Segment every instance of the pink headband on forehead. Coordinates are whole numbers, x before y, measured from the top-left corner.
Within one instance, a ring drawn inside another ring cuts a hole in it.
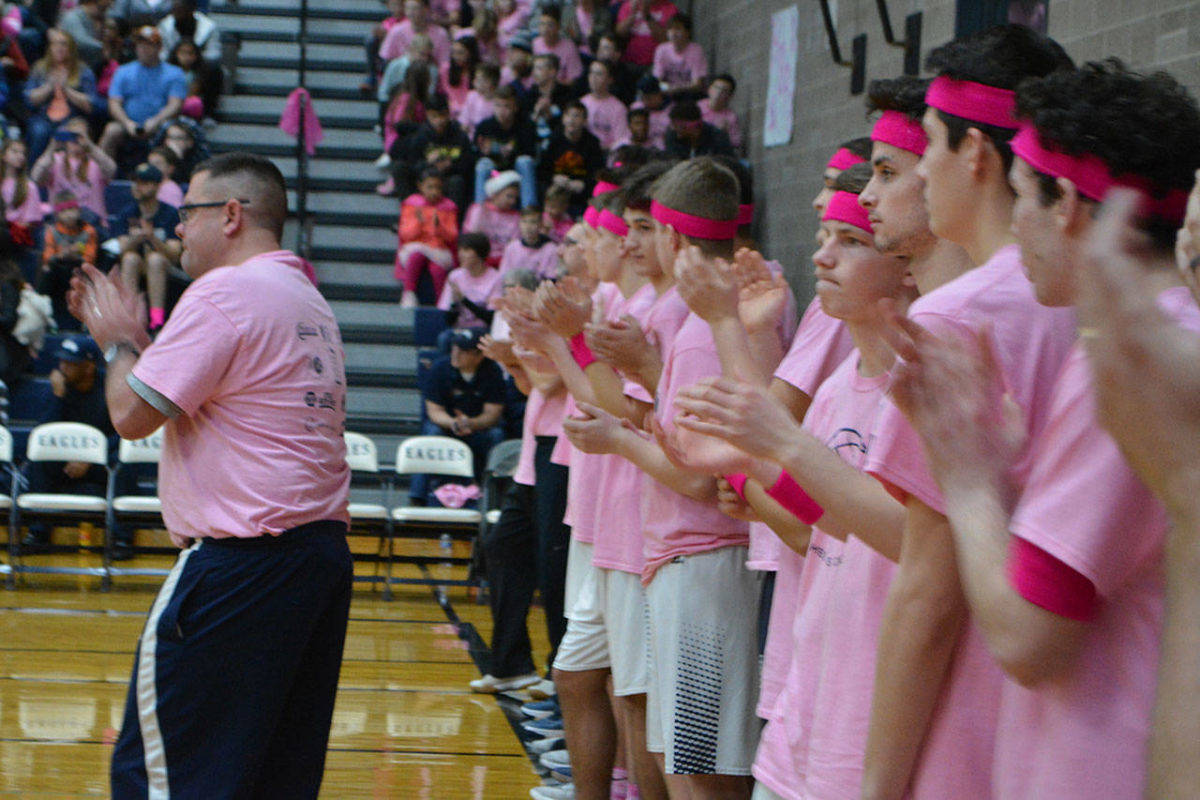
[[[1142,209],[1143,213],[1180,225],[1185,216],[1188,193],[1179,189],[1173,190],[1160,198],[1153,197],[1154,187],[1148,180],[1132,174],[1114,177],[1106,163],[1097,156],[1089,154],[1077,156],[1043,147],[1035,127],[1025,123],[1011,142],[1012,151],[1034,169],[1058,178],[1070,180],[1081,195],[1100,202],[1114,186],[1122,186],[1137,189],[1144,195]]]
[[[739,226],[749,225],[752,223],[755,209],[754,204],[741,204],[739,207],[739,215],[737,219]]]
[[[735,237],[739,226],[738,219],[726,220],[715,220],[684,213],[665,206],[655,201],[651,201],[651,216],[661,224],[673,227],[680,234],[694,238],[710,240],[729,240]]]
[[[593,197],[610,192],[619,190],[620,186],[611,182],[601,181],[597,181],[594,188]]]
[[[856,164],[865,162],[866,160],[844,147],[838,149],[830,159],[827,164],[828,168],[840,170],[844,170]]]
[[[871,140],[887,144],[917,155],[923,155],[927,145],[927,138],[920,124],[898,111],[889,110],[884,112],[874,125],[870,136]]]
[[[620,237],[626,236],[629,230],[628,224],[620,217],[607,208],[599,211],[597,227],[602,228]]]
[[[598,225],[600,210],[593,206],[588,206],[585,210],[582,217],[584,222],[595,229]]]
[[[836,221],[852,225],[873,234],[873,229],[869,221],[867,210],[859,204],[857,194],[844,191],[837,191],[832,196],[826,206],[825,212],[821,222]]]
[[[944,75],[933,80],[926,92],[926,104],[950,114],[975,122],[1008,129],[1016,129],[1020,126],[1015,117],[1015,92],[975,82],[954,80]]]

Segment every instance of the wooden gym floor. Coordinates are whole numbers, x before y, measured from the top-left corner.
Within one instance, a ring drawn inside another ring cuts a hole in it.
[[[402,798],[406,800],[517,800],[541,782],[509,719],[516,719],[515,703],[471,693],[467,685],[487,665],[490,619],[486,605],[477,605],[466,588],[450,587],[443,592],[427,586],[396,586],[394,600],[385,603],[376,585],[357,584],[354,597],[321,797],[339,800],[354,798]],[[98,578],[25,574],[14,591],[0,590],[0,799],[108,797],[108,763],[122,714],[137,638],[162,578],[121,577],[110,591],[100,592]],[[544,618],[536,607],[528,620],[540,664],[547,652]],[[95,564],[98,555],[30,556],[27,563]],[[430,556],[442,553],[434,543],[397,542],[397,550]],[[466,568],[435,566],[427,572],[437,579],[463,578]],[[129,566],[170,566],[174,559],[166,556],[139,556]],[[393,577],[422,577],[418,567],[396,565]],[[454,556],[468,555],[468,544],[455,541]],[[375,565],[359,563],[358,574],[374,574]],[[355,550],[372,550],[373,543],[351,541]]]

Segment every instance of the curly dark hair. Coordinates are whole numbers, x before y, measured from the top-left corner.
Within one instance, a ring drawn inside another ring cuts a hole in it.
[[[919,123],[926,110],[925,95],[931,80],[908,76],[902,76],[895,78],[874,80],[868,85],[866,102],[868,116],[874,112],[895,111],[904,114],[914,121]]]
[[[1149,182],[1163,194],[1173,190],[1190,191],[1200,159],[1196,144],[1200,139],[1200,111],[1195,100],[1177,80],[1165,72],[1142,74],[1129,70],[1120,60],[1112,58],[1099,62],[1088,62],[1077,70],[1063,71],[1021,83],[1017,91],[1017,115],[1033,124],[1043,140],[1071,156],[1089,154],[1100,158],[1115,175],[1134,175]],[[1143,224],[1157,247],[1173,248],[1177,222],[1150,219]],[[1054,177],[1038,172],[1040,201],[1046,207],[1062,196]]]
[[[1056,71],[1073,69],[1073,61],[1056,41],[1025,26],[1014,24],[1004,24],[954,40],[931,51],[926,60],[926,68],[940,76],[980,83],[1000,89],[1013,90],[1025,79],[1043,77]],[[976,128],[990,139],[997,148],[1006,171],[1011,167],[1012,155],[1009,142],[1016,131],[971,121],[939,110],[937,115],[948,127],[948,143],[951,150],[957,150],[969,128]]]

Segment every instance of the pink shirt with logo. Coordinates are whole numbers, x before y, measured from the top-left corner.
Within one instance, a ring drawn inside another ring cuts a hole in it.
[[[473,275],[464,267],[458,267],[450,272],[436,307],[443,310],[449,310],[454,302],[452,287],[456,288],[462,296],[483,307],[487,307],[490,301],[501,293],[502,279],[498,270],[488,267],[479,275]],[[460,311],[453,327],[485,327],[486,323],[464,306]]]
[[[704,99],[698,103],[702,116],[702,120],[725,132],[729,137],[731,143],[735,149],[740,149],[743,142],[739,118],[736,112],[731,107],[721,111],[713,110],[708,99]]]
[[[841,578],[849,545],[826,533],[814,526],[805,558],[781,558],[764,660],[764,688],[778,692],[767,710],[768,723],[760,741],[753,768],[755,777],[784,798],[795,800],[808,797],[804,783],[812,777],[806,766],[811,745],[812,722],[820,701],[818,682],[828,646],[834,648],[827,658],[836,659],[843,653],[840,635],[830,638],[830,626],[841,632],[840,623],[832,618],[830,610],[834,587]],[[862,470],[868,456],[871,436],[887,383],[887,374],[868,378],[858,375],[858,351],[853,351],[818,388],[802,426],[851,465]],[[863,707],[869,710],[870,686],[862,696],[842,699],[849,714],[860,715]],[[789,594],[779,592],[779,584],[799,587]],[[770,698],[761,698],[764,706]]]
[[[1063,677],[1029,690],[1009,681],[1004,688],[993,785],[998,798],[1052,797],[1057,800],[1142,798],[1145,787],[1147,742],[1151,728],[1164,611],[1163,552],[1168,523],[1164,509],[1131,470],[1113,439],[1098,425],[1091,372],[1085,352],[1078,346],[1071,354],[1054,389],[1049,421],[1033,446],[1032,471],[1012,518],[1011,532],[1049,553],[1091,580],[1100,599],[1099,615],[1088,623],[1083,645]],[[1159,306],[1184,328],[1200,331],[1200,313],[1186,287],[1175,287],[1159,295]]]
[[[787,352],[774,373],[774,377],[791,385],[812,399],[817,389],[853,349],[853,342],[843,322],[825,313],[818,299],[814,299],[808,306]],[[790,552],[775,533],[764,522],[751,522],[750,527],[750,541],[747,568],[770,571],[776,569],[776,562],[784,552]],[[793,315],[795,305],[790,305]]]
[[[551,53],[558,56],[560,64],[557,76],[560,83],[571,85],[584,73],[578,45],[567,37],[561,37],[553,47],[549,46],[542,37],[538,35],[531,44],[534,56]]]
[[[643,522],[645,530],[645,563],[642,574],[644,584],[650,582],[658,568],[677,557],[706,552],[730,546],[748,545],[748,526],[744,521],[732,519],[719,511],[715,501],[701,502],[681,495],[646,476],[643,497]],[[721,376],[722,370],[708,323],[694,314],[688,314],[667,351],[655,401],[656,417],[666,430],[674,430],[676,409],[673,400],[679,391],[705,378]]]
[[[643,567],[644,547],[640,506],[643,483],[641,470],[631,462],[617,455],[606,455],[601,462],[597,494],[602,501],[596,505],[595,538],[593,553],[593,564],[598,567],[613,569],[640,575]],[[627,313],[640,321],[645,318],[657,296],[653,286],[647,283],[627,298],[621,297],[607,313],[608,319],[616,319]]]
[[[185,291],[155,342],[140,356],[131,376],[174,404],[182,412],[165,423],[163,456],[158,470],[164,519],[170,532],[190,538],[252,537],[280,532],[316,520],[346,521],[350,472],[345,459],[345,382],[343,349],[337,323],[326,301],[303,274],[301,260],[291,252],[279,251],[254,256],[240,265],[213,269],[194,281]]]
[[[383,61],[390,61],[407,54],[412,41],[416,33],[410,20],[406,19],[390,29],[380,45],[379,56]],[[446,29],[436,25],[430,24],[424,33],[429,36],[433,46],[433,57],[441,73],[448,69],[451,57],[451,43]]]
[[[1040,436],[1049,417],[1051,391],[1075,338],[1075,318],[1072,309],[1051,309],[1038,304],[1020,261],[1018,246],[1012,244],[997,251],[987,262],[915,301],[908,314],[938,335],[968,338],[983,324],[989,324],[994,353],[1008,387],[1025,418],[1032,442]],[[912,778],[913,797],[983,797],[989,791],[1002,672],[991,657],[979,631],[970,623],[960,640]],[[920,438],[890,401],[882,410],[867,468],[901,499],[914,496],[936,511],[944,513],[944,499],[927,465]],[[1013,480],[1023,486],[1029,474],[1030,456],[1027,451],[1015,465]]]
[[[541,280],[557,277],[559,265],[557,244],[548,238],[534,247],[527,246],[519,237],[509,242],[504,248],[499,267],[500,277],[514,269],[522,268],[531,269]]]
[[[653,75],[672,89],[688,87],[708,76],[708,61],[702,46],[695,42],[689,42],[680,53],[671,42],[664,42],[656,47],[653,62]]]
[[[514,482],[524,485],[533,486],[536,480],[535,459],[538,436],[560,436],[562,431],[562,421],[565,415],[567,396],[564,390],[548,397],[535,387],[529,395],[525,410],[522,434],[522,446],[518,464],[513,476]]]
[[[599,139],[601,147],[605,150],[611,150],[620,142],[629,138],[628,119],[628,109],[620,99],[612,95],[601,99],[590,93],[581,98],[580,102],[588,109],[588,130]]]
[[[645,67],[652,64],[657,43],[652,34],[651,28],[645,19],[639,19],[633,23],[628,36],[628,42],[623,59],[632,64]],[[663,26],[679,12],[670,0],[649,0],[648,5],[648,15],[658,24]],[[628,0],[621,4],[617,17],[618,25],[633,15],[633,4]]]

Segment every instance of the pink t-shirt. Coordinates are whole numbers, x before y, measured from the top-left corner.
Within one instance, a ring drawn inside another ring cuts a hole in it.
[[[498,39],[501,46],[506,52],[512,39],[524,25],[529,15],[529,9],[518,4],[512,13],[500,19],[497,25]]]
[[[10,222],[17,222],[31,227],[41,223],[47,212],[46,205],[41,201],[38,187],[30,180],[26,179],[26,197],[19,207],[11,204],[16,192],[16,178],[9,177],[4,179],[0,186],[0,193],[6,206],[6,220]]]
[[[499,266],[499,272],[501,276],[514,269],[523,268],[532,270],[539,278],[548,279],[557,277],[559,264],[557,244],[548,239],[536,247],[528,247],[518,236],[505,246]]]
[[[1012,518],[1011,532],[1046,551],[1091,580],[1100,598],[1099,615],[1088,623],[1086,638],[1070,669],[1060,678],[1030,691],[1008,681],[1003,692],[993,785],[996,798],[1051,797],[1064,800],[1102,797],[1117,800],[1143,797],[1146,772],[1146,747],[1151,728],[1164,610],[1163,552],[1168,523],[1165,511],[1128,465],[1112,438],[1101,428],[1096,413],[1091,370],[1084,350],[1077,347],[1067,360],[1054,391],[1047,425],[1033,445],[1032,471]],[[1158,305],[1186,329],[1200,330],[1200,312],[1185,286],[1162,292]]]
[[[550,435],[560,436],[562,429],[562,421],[565,415],[567,395],[561,391],[548,398],[536,388],[531,391],[526,406],[522,434],[522,446],[518,464],[513,476],[514,482],[524,485],[533,486],[536,480],[535,465],[536,445],[536,437]]]
[[[700,101],[698,105],[702,115],[702,120],[725,132],[729,137],[731,143],[735,149],[740,149],[743,142],[739,118],[736,112],[731,107],[721,111],[712,110],[708,98]]]
[[[498,270],[488,267],[478,276],[473,275],[463,267],[458,267],[450,272],[436,307],[443,310],[449,310],[454,303],[452,286],[457,288],[461,295],[480,306],[486,307],[491,300],[500,294],[502,286],[502,279]],[[486,323],[464,306],[460,311],[457,319],[452,327],[485,327]]]
[[[984,264],[916,300],[908,315],[940,336],[972,337],[976,328],[988,323],[995,355],[1008,388],[1026,419],[1031,442],[1038,439],[1049,417],[1051,391],[1075,338],[1075,316],[1071,309],[1052,309],[1038,304],[1022,266],[1017,245],[1002,247]],[[985,797],[989,790],[1002,673],[988,652],[984,640],[973,624],[969,624],[960,640],[914,772],[911,786],[914,797]],[[902,500],[913,495],[938,512],[944,513],[944,500],[926,462],[921,439],[894,405],[885,401],[866,468]],[[1015,466],[1013,478],[1016,485],[1024,485],[1029,474],[1030,456],[1026,451]]]
[[[853,349],[853,341],[844,323],[825,313],[816,297],[808,306],[787,352],[774,373],[775,377],[793,386],[812,399],[817,389]],[[761,570],[774,570],[777,559],[788,549],[774,532],[764,522],[751,522],[750,527],[750,541],[747,568]]]
[[[177,208],[182,205],[183,197],[183,192],[179,184],[172,180],[168,179],[164,179],[156,196],[156,199],[163,203]]]
[[[665,42],[658,45],[654,53],[653,66],[653,75],[672,89],[690,86],[707,77],[708,71],[708,62],[703,49],[697,42],[689,42],[680,53],[671,42]]]
[[[600,474],[596,492],[601,501],[596,507],[595,538],[593,553],[593,564],[598,567],[613,569],[640,575],[643,567],[644,549],[640,506],[643,483],[641,470],[631,462],[619,456],[607,454],[600,463]],[[621,297],[606,309],[607,319],[614,320],[627,313],[640,321],[644,319],[657,296],[652,284],[645,284],[627,298]]]
[[[274,534],[314,520],[346,520],[350,474],[345,458],[345,381],[343,349],[338,325],[326,301],[303,273],[301,259],[288,251],[257,254],[240,265],[213,269],[194,281],[182,295],[164,329],[133,367],[132,376],[182,410],[166,423],[159,481],[165,523],[172,533],[188,537],[251,537]]]
[[[383,61],[390,61],[406,54],[416,33],[410,20],[406,19],[390,29],[380,45],[379,56]],[[447,31],[439,26],[430,24],[424,33],[429,36],[433,46],[433,56],[440,72],[448,69],[451,57],[451,43]]]
[[[457,119],[469,138],[474,139],[475,129],[482,121],[493,115],[494,111],[493,100],[485,97],[473,89],[468,92],[458,113]]]
[[[572,527],[572,537],[582,542],[593,543],[595,539],[596,504],[598,499],[597,484],[600,472],[599,467],[606,456],[598,454],[588,454],[573,448],[566,436],[560,436],[551,457],[552,462],[569,466],[566,509],[564,515],[564,522]],[[614,306],[619,302],[620,292],[614,283],[601,283],[592,296],[593,303],[602,303],[606,309]],[[576,414],[578,410],[574,397],[568,397],[564,417]]]
[[[783,558],[776,584],[796,580],[791,616],[777,618],[773,608],[764,661],[764,688],[776,685],[780,661],[786,664],[783,685],[767,715],[768,722],[759,745],[753,769],[754,776],[783,797],[792,800],[809,797],[856,797],[858,792],[829,794],[811,793],[804,784],[815,777],[808,759],[822,739],[814,737],[813,722],[820,708],[841,704],[850,718],[858,722],[864,743],[872,685],[860,686],[855,696],[823,697],[819,684],[827,664],[836,665],[842,658],[859,661],[866,657],[857,646],[874,640],[874,636],[847,628],[855,621],[838,619],[833,613],[835,594],[847,568],[847,557],[855,551],[853,540],[845,543],[814,527],[806,557],[802,561],[798,578],[793,579],[784,572],[794,563]],[[889,381],[887,373],[868,378],[858,375],[858,351],[853,351],[818,388],[802,426],[850,464],[861,470],[868,457],[872,431]],[[774,603],[788,603],[777,587]],[[853,758],[855,744],[846,741],[848,757]],[[873,648],[868,662],[873,680]],[[862,752],[856,757],[861,769]]]
[[[657,349],[664,363],[670,345],[690,312],[685,302],[680,295],[676,286],[672,285],[668,290],[657,296],[643,318],[637,318],[649,343]],[[627,379],[624,386],[625,395],[644,403],[653,404],[654,399],[645,388],[633,380]]]
[[[634,23],[629,33],[624,60],[635,65],[647,67],[652,64],[658,42],[653,38],[650,26],[643,18]],[[648,14],[660,25],[664,25],[679,12],[670,0],[650,0]],[[630,17],[633,11],[632,2],[625,0],[618,11],[617,20],[618,24]]]
[[[727,517],[718,510],[715,499],[709,502],[701,502],[679,494],[647,476],[643,496],[643,514],[646,542],[643,582],[648,584],[658,568],[675,558],[731,546],[748,545],[747,523]],[[655,404],[657,418],[667,431],[674,429],[675,406],[674,399],[678,391],[708,377],[721,376],[722,370],[709,325],[696,314],[689,314],[667,350]]]
[[[561,244],[566,237],[567,232],[577,223],[569,216],[565,214],[561,217],[556,219],[550,216],[550,212],[544,212],[542,219],[543,228],[548,236],[557,244]]]
[[[89,158],[84,180],[78,178],[78,162],[68,162],[66,155],[62,153],[54,153],[53,158],[48,196],[52,199],[59,191],[70,191],[83,207],[98,215],[103,221],[108,217],[104,193],[108,180],[99,166]]]
[[[509,242],[519,239],[520,210],[501,211],[489,202],[482,204],[474,203],[469,207],[463,223],[463,232],[482,233],[488,237],[491,247],[488,259],[489,264],[498,265]]]
[[[560,83],[571,85],[584,73],[579,52],[579,46],[569,38],[561,37],[553,47],[549,46],[542,37],[538,36],[533,40],[532,47],[534,56],[550,53],[557,55],[559,59],[560,65],[557,76]]]
[[[628,109],[620,99],[612,95],[601,99],[590,93],[581,98],[580,102],[588,109],[588,130],[599,139],[601,146],[604,150],[611,150],[620,142],[629,138],[628,121]]]

